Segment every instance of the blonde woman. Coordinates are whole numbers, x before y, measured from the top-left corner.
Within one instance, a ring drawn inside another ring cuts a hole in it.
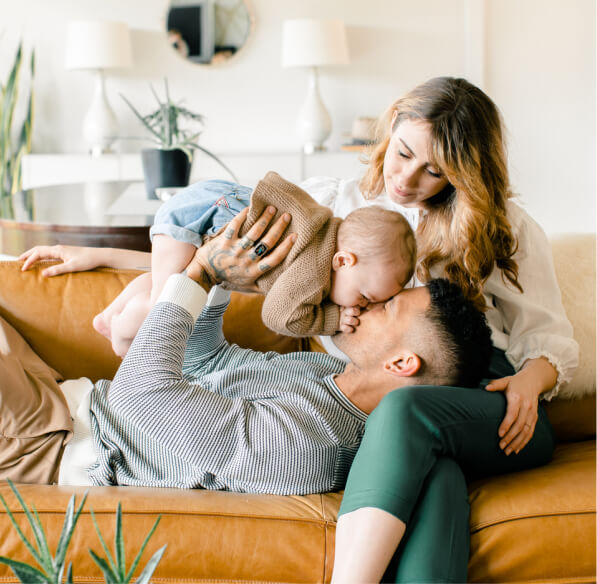
[[[502,122],[496,106],[485,93],[465,80],[445,77],[425,82],[394,103],[380,123],[381,138],[371,156],[366,175],[361,181],[313,178],[301,186],[341,217],[357,207],[373,203],[403,212],[417,234],[418,254],[415,286],[441,275],[460,285],[467,296],[486,312],[496,350],[486,379],[479,388],[432,387],[404,388],[388,394],[368,418],[363,442],[351,468],[337,526],[333,582],[466,582],[469,545],[467,492],[463,471],[480,475],[515,471],[549,462],[554,446],[553,434],[540,400],[553,397],[562,383],[570,379],[578,360],[578,348],[561,303],[549,246],[542,230],[516,202],[510,189]],[[337,353],[342,344],[342,335],[322,340],[329,352]]]

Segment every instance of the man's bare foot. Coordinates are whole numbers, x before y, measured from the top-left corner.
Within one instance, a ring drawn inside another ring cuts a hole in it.
[[[110,321],[106,317],[105,312],[101,312],[95,316],[92,322],[93,328],[99,333],[111,341],[111,330]]]

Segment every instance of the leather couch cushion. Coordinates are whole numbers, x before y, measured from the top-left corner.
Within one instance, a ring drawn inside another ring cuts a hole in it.
[[[120,359],[113,353],[109,342],[92,328],[92,317],[105,308],[139,272],[130,270],[99,269],[94,271],[66,274],[49,278],[41,277],[41,269],[48,266],[47,261],[22,274],[19,262],[0,262],[0,315],[17,328],[38,355],[66,379],[88,377],[94,381],[102,378],[111,379],[120,363]],[[259,295],[245,295],[234,293],[224,320],[224,334],[229,341],[258,350],[275,350],[283,353],[301,350],[305,344],[303,340],[280,335],[269,330],[262,323],[260,313],[263,297]]]
[[[558,445],[551,464],[535,469],[476,481],[470,485],[469,498],[471,505],[471,551],[469,567],[469,582],[595,582],[595,513],[596,509],[595,490],[595,440]]]

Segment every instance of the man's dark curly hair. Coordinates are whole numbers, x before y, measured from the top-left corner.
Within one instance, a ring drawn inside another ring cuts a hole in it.
[[[492,350],[491,333],[484,314],[477,309],[472,302],[466,299],[458,286],[443,278],[429,280],[427,286],[431,299],[431,303],[425,317],[433,323],[436,333],[440,337],[439,344],[452,363],[453,370],[452,383],[457,386],[468,387],[476,387],[487,372],[491,357]]]

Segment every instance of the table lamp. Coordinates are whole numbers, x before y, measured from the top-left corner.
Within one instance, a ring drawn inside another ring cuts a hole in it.
[[[322,100],[319,92],[318,75],[318,67],[350,63],[344,23],[338,20],[292,19],[283,22],[283,40],[282,63],[283,67],[310,67],[309,87],[306,100],[301,109],[297,121],[297,132],[303,143],[303,148],[306,154],[325,149],[323,143],[330,136],[332,125],[330,115]]]
[[[98,21],[76,21],[69,24],[66,47],[65,65],[66,69],[88,69],[96,72],[96,86],[93,99],[83,124],[83,135],[92,155],[98,155],[110,152],[110,146],[116,138],[119,130],[118,121],[110,105],[106,94],[104,70],[114,68],[124,68],[132,66],[132,54],[129,30],[125,23]]]

